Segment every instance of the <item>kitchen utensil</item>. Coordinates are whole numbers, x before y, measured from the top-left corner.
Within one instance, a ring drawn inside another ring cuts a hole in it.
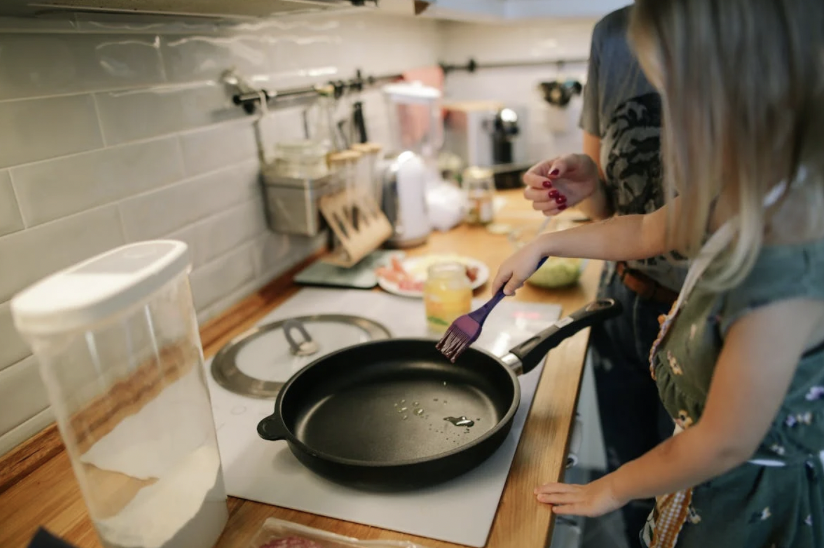
[[[470,166],[489,167],[495,164],[493,157],[493,149],[491,135],[488,129],[490,122],[503,107],[503,103],[488,101],[461,101],[444,103],[446,114],[444,125],[444,149],[459,156],[465,165]]]
[[[478,339],[485,321],[493,309],[505,296],[502,287],[488,302],[478,309],[468,314],[462,316],[453,322],[435,347],[454,363],[467,348]],[[538,264],[539,269],[547,258],[543,258]]]
[[[162,546],[170,548],[213,547],[228,519],[220,456],[203,366],[201,345],[188,276],[191,267],[186,244],[176,241],[147,241],[116,248],[51,276],[15,296],[10,305],[16,327],[30,344],[40,364],[40,372],[92,521],[104,546]]]
[[[429,175],[421,157],[410,151],[406,151],[396,156],[389,156],[378,168],[382,176],[382,209],[392,227],[392,234],[386,242],[387,247],[400,248],[409,248],[423,245],[428,239],[431,229],[426,200],[427,183]]]
[[[220,386],[237,394],[259,398],[275,398],[282,385],[296,372],[320,355],[367,341],[387,339],[392,335],[383,325],[363,317],[341,314],[315,314],[271,322],[252,329],[232,340],[217,353],[211,364],[212,376]]]
[[[330,168],[342,182],[343,189],[335,193],[324,196],[319,201],[320,209],[337,239],[336,247],[331,254],[322,258],[324,262],[344,267],[352,267],[367,255],[376,249],[392,235],[393,228],[378,206],[367,192],[356,189],[354,183],[355,163],[360,156],[358,152],[347,150],[329,156]]]
[[[541,362],[545,354],[567,337],[588,326],[615,316],[620,312],[620,305],[611,299],[594,302],[557,322],[537,336],[515,347],[501,359],[477,349],[470,349],[454,364],[443,358],[430,339],[402,339],[364,343],[320,358],[292,377],[280,391],[272,414],[258,423],[258,435],[267,440],[286,440],[291,451],[311,471],[334,482],[369,490],[395,490],[421,487],[445,481],[473,469],[493,454],[507,436],[520,401],[520,386],[516,374],[528,372]],[[444,416],[445,399],[451,409],[461,409],[460,415]]]
[[[562,108],[567,106],[573,97],[582,93],[583,87],[577,80],[558,80],[550,82],[542,82],[539,86],[544,100],[551,105]]]

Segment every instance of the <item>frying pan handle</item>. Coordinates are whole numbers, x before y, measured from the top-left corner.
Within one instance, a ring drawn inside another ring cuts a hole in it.
[[[510,354],[516,356],[521,362],[523,373],[527,373],[536,367],[550,350],[559,345],[562,341],[583,329],[602,321],[616,317],[622,313],[622,307],[620,303],[612,299],[602,299],[591,303],[567,316],[556,321],[552,326],[510,350]]]
[[[265,440],[274,441],[287,439],[287,430],[280,416],[276,410],[273,414],[262,419],[259,423],[257,429],[260,437]]]

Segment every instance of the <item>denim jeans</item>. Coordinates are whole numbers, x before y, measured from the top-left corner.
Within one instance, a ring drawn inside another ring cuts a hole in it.
[[[606,451],[608,471],[612,471],[652,449],[672,434],[673,422],[664,409],[649,370],[649,351],[658,333],[659,326],[657,318],[669,311],[670,306],[641,298],[622,283],[610,264],[602,276],[599,297],[615,299],[623,305],[623,314],[619,317],[595,326],[591,331],[590,345],[599,411]],[[640,547],[639,534],[654,504],[654,499],[633,501],[622,509],[629,546]]]

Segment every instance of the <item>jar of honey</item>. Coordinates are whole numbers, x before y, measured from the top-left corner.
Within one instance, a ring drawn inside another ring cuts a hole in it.
[[[424,298],[427,326],[432,332],[444,333],[454,320],[471,311],[472,289],[464,266],[456,262],[445,262],[432,265],[428,270],[427,280],[424,285]]]

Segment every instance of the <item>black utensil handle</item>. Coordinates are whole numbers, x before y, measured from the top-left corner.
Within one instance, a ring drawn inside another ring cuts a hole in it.
[[[276,411],[271,415],[266,417],[259,422],[257,429],[260,437],[265,440],[274,441],[287,439],[287,430],[280,415]]]
[[[602,299],[591,303],[567,316],[556,321],[552,326],[510,350],[510,353],[518,357],[522,364],[523,373],[527,373],[536,367],[550,350],[559,345],[562,341],[583,329],[605,320],[613,318],[621,314],[622,308],[620,303],[612,299]]]

